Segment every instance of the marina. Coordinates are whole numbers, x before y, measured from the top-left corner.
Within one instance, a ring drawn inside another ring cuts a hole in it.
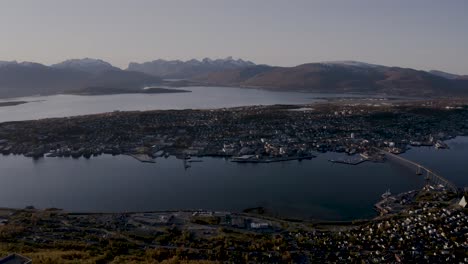
[[[393,196],[388,189],[384,194],[381,195],[382,199],[374,205],[375,210],[382,216],[391,213],[397,212],[406,207],[404,206],[414,200],[419,191],[420,190],[413,190],[401,193],[394,195]]]

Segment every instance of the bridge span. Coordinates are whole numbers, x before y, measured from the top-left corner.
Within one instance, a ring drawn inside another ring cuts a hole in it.
[[[396,161],[404,164],[414,168],[416,174],[420,175],[424,177],[433,183],[442,185],[448,189],[457,193],[459,192],[457,186],[445,178],[428,168],[418,163],[397,155],[381,149],[375,149],[377,150],[385,155],[388,159]]]

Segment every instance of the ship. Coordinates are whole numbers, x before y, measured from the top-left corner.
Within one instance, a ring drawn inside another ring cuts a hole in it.
[[[445,143],[441,141],[437,141],[435,145],[435,148],[438,149],[447,149],[448,147],[449,146]]]

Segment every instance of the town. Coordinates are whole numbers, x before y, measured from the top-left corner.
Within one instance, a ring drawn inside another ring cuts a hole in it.
[[[273,218],[263,214],[259,208],[242,212],[177,211],[105,214],[101,213],[72,213],[53,208],[40,210],[29,207],[22,209],[0,209],[0,257],[10,252],[17,252],[30,258],[36,263],[126,263],[135,262],[156,263],[163,260],[182,261],[206,261],[202,263],[230,262],[307,263],[322,261],[340,263],[383,263],[411,262],[426,263],[467,263],[468,235],[466,200],[459,201],[458,195],[442,187],[428,184],[421,190],[390,196],[383,197],[383,205],[394,210],[383,211],[375,219],[344,222],[314,222]]]
[[[404,152],[409,146],[432,146],[445,149],[447,145],[442,141],[458,136],[468,134],[468,108],[466,102],[454,100],[436,100],[438,101],[396,102],[362,102],[346,101],[300,106],[283,105],[269,106],[256,106],[207,110],[172,110],[124,112],[114,112],[95,115],[0,123],[0,154],[22,154],[31,158],[52,157],[88,158],[103,154],[117,155],[122,154],[132,155],[142,161],[153,162],[155,158],[173,155],[182,159],[207,156],[228,157],[237,162],[270,162],[297,159],[313,158],[316,153],[329,151],[346,153],[350,155],[361,154],[362,158],[348,162],[357,164],[363,160],[381,161],[382,157],[376,149],[380,149],[396,154]]]

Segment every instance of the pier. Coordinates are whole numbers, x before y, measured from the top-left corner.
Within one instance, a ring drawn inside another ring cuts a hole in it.
[[[239,157],[235,157],[231,159],[231,162],[244,163],[269,163],[287,161],[296,160],[300,161],[305,160],[309,160],[316,157],[315,155],[297,156],[284,157],[268,158],[258,158],[253,155],[246,155]]]
[[[330,159],[329,161],[333,163],[343,164],[352,165],[358,165],[367,161],[369,160],[367,159],[361,158],[359,159],[353,159],[355,160],[349,159]]]
[[[457,186],[445,178],[428,168],[416,162],[407,159],[397,155],[381,149],[376,149],[385,155],[389,159],[394,161],[399,162],[412,168],[414,168],[416,174],[424,177],[434,184],[438,184],[442,185],[446,188],[457,193],[459,192]]]
[[[141,162],[148,163],[155,163],[155,160],[151,157],[149,155],[143,154],[128,154],[128,155]]]

